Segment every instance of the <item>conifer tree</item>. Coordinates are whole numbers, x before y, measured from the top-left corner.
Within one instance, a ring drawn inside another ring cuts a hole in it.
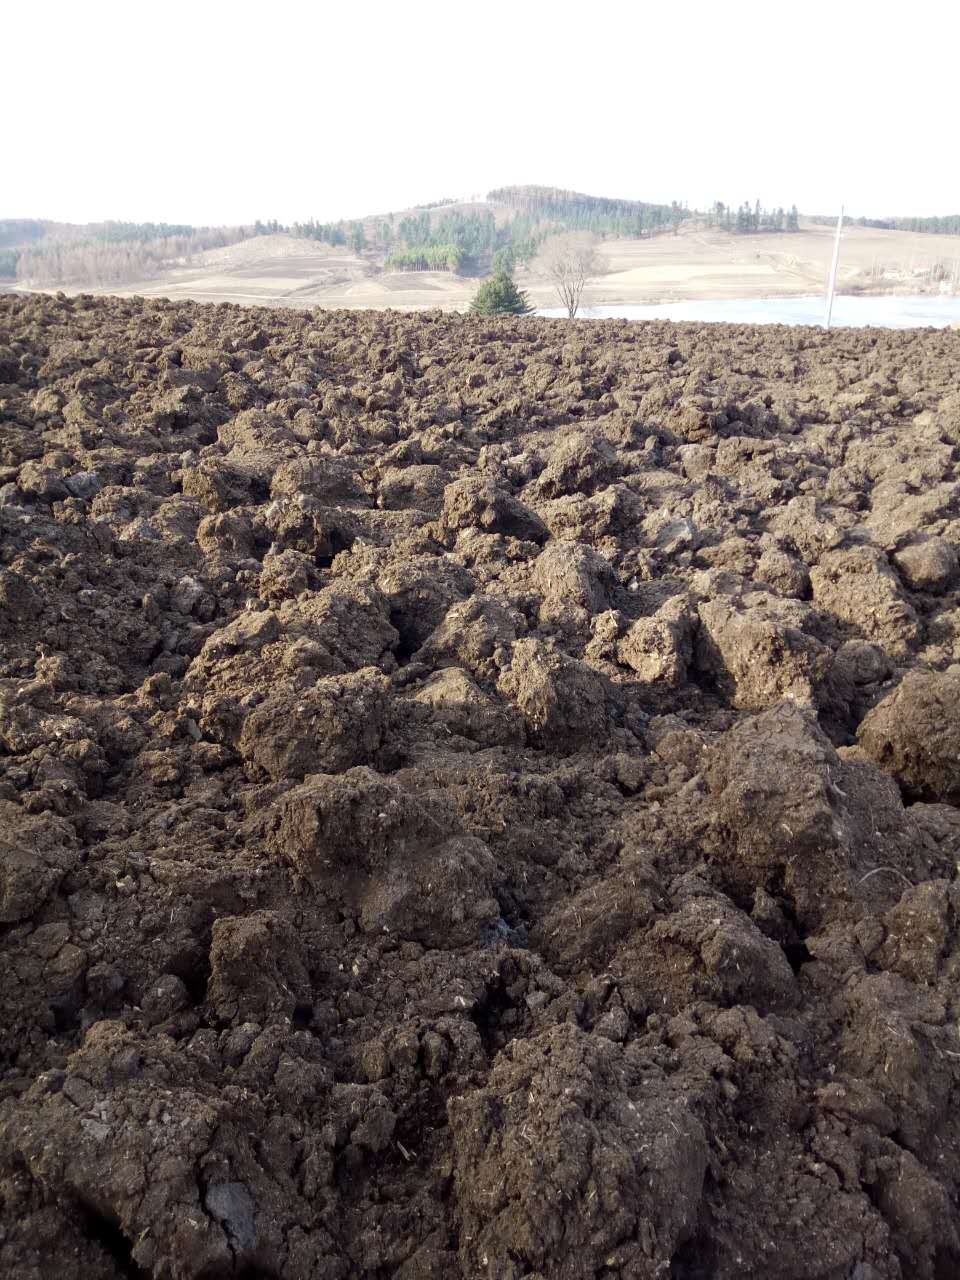
[[[470,306],[471,313],[482,315],[526,315],[532,311],[525,293],[518,289],[511,276],[502,271],[482,283]]]
[[[493,256],[492,265],[494,275],[503,274],[511,276],[516,265],[516,252],[510,245],[496,250]]]

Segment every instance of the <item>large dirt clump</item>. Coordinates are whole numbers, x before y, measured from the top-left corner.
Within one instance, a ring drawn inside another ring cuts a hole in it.
[[[13,1280],[353,1280],[908,1280],[960,1275],[960,648],[959,334],[692,326],[244,309],[166,300],[0,297],[0,1203],[0,1274]]]

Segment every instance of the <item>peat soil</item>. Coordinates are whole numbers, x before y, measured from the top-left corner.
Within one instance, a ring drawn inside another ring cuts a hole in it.
[[[388,1278],[522,1280],[946,1280],[959,1274],[960,1086],[960,334],[481,319],[440,314],[300,313],[129,299],[3,296],[0,319],[0,1274],[13,1280]]]

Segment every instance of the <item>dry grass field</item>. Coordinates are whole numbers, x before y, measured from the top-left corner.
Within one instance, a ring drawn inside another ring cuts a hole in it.
[[[610,241],[599,247],[608,271],[589,283],[584,300],[589,304],[658,302],[716,298],[792,296],[820,292],[829,269],[834,237],[833,228],[804,223],[800,234],[739,237],[718,231],[692,231],[677,236],[667,235],[644,241]],[[909,293],[924,279],[920,274],[939,261],[950,271],[960,262],[960,238],[875,230],[849,226],[842,241],[840,287],[851,285],[878,270],[883,270],[886,287]],[[540,298],[543,284],[530,279],[532,297]]]

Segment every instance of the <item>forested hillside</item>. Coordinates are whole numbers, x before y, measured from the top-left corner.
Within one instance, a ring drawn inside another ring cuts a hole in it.
[[[525,185],[501,187],[488,193],[488,200],[508,206],[536,226],[562,230],[587,230],[603,235],[613,235],[631,238],[670,227],[676,227],[691,214],[686,206],[674,200],[670,205],[592,196],[573,191],[543,186]]]
[[[188,260],[193,253],[235,243],[251,235],[250,228],[236,227],[195,228],[186,224],[111,222],[83,224],[69,224],[20,219],[0,221],[0,278],[13,279],[38,287],[107,285],[153,278],[171,266]]]
[[[531,260],[548,234],[579,229],[607,236],[638,237],[679,225],[691,212],[676,201],[670,205],[610,199],[545,186],[508,186],[488,192],[486,205],[458,205],[448,198],[402,216],[393,214],[357,222],[320,223],[314,220],[293,224],[293,233],[337,245],[349,245],[356,251],[369,250],[382,255],[386,268],[396,270],[447,270],[480,273],[492,266],[495,254],[506,254],[514,263]]]
[[[481,275],[492,267],[496,258],[511,265],[532,260],[547,236],[564,232],[587,232],[605,238],[637,239],[667,231],[677,232],[685,221],[697,219],[739,234],[799,230],[797,207],[763,210],[758,202],[735,209],[718,202],[704,215],[675,200],[669,204],[592,196],[580,192],[542,185],[513,185],[490,190],[483,205],[458,205],[448,198],[402,216],[390,215],[358,221],[293,223],[293,234],[382,256],[387,270],[408,271],[448,270]],[[274,221],[256,224],[265,232],[280,229]]]

